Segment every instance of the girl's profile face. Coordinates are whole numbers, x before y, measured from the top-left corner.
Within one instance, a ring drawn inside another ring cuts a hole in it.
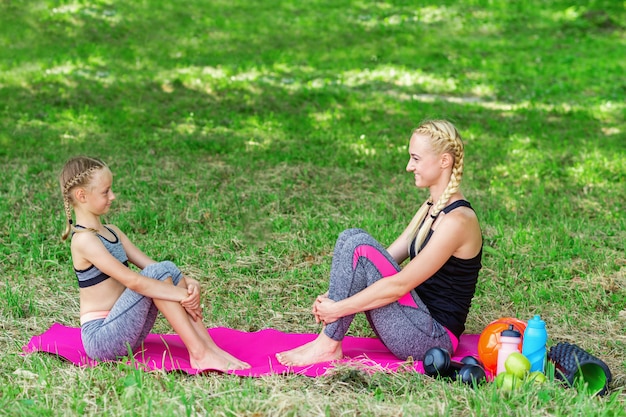
[[[437,182],[442,172],[439,155],[435,154],[430,144],[431,139],[429,136],[421,134],[413,134],[410,140],[408,152],[410,157],[407,165],[406,170],[413,173],[415,177],[415,186],[422,188],[426,188]]]
[[[87,203],[88,203],[91,211],[98,215],[104,214],[108,212],[112,202],[116,198],[112,190],[112,174],[109,169],[104,168],[95,171],[89,184],[86,188]]]

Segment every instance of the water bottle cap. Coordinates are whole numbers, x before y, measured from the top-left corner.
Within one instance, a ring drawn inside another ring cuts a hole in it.
[[[509,325],[509,327],[508,329],[501,332],[501,336],[506,337],[517,337],[517,338],[521,337],[521,333],[515,329],[513,325]]]
[[[540,315],[535,315],[532,319],[528,321],[528,325],[529,327],[538,328],[545,328],[545,323],[542,319],[541,321]]]

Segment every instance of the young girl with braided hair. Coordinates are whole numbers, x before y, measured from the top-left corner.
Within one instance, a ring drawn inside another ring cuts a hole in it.
[[[458,188],[463,175],[464,149],[460,135],[454,125],[444,119],[423,122],[411,135],[408,148],[409,158],[406,170],[414,174],[416,187],[429,189],[430,195],[401,235],[386,249],[362,229],[349,229],[341,233],[336,242],[331,266],[329,292],[317,297],[311,310],[318,323],[323,323],[322,331],[314,341],[276,355],[280,363],[289,366],[301,366],[339,359],[343,356],[342,341],[356,313],[364,312],[375,333],[392,353],[403,360],[410,356],[417,360],[422,360],[427,350],[433,347],[444,348],[452,355],[465,328],[465,323],[475,290],[482,257],[482,238],[477,216]],[[408,257],[409,261],[403,268],[399,267]]]
[[[197,281],[183,275],[171,261],[156,262],[136,247],[120,229],[113,225],[103,225],[100,217],[108,212],[115,195],[112,190],[112,173],[104,162],[98,159],[80,156],[70,159],[65,165],[60,176],[60,183],[67,221],[62,239],[66,240],[71,233],[71,250],[73,266],[78,279],[80,302],[81,335],[85,350],[89,357],[98,360],[113,360],[139,348],[153,326],[158,312],[162,312],[187,347],[192,367],[199,370],[210,369],[222,371],[249,368],[248,364],[225,352],[214,343],[202,321],[202,309],[200,303],[200,286]],[[140,269],[139,273],[129,268],[129,263]],[[72,208],[75,214],[76,224],[72,219]]]

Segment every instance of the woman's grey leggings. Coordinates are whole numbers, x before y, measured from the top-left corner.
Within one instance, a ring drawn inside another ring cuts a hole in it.
[[[413,289],[410,294],[397,301],[382,307],[365,312],[367,318],[377,336],[394,355],[404,360],[410,356],[417,360],[422,360],[427,350],[433,347],[441,347],[453,355],[453,346],[446,328],[432,318],[428,309]],[[330,275],[329,298],[338,301],[354,295],[384,277],[392,275],[400,271],[400,267],[382,245],[366,232],[360,229],[348,229],[340,234],[335,245]],[[338,341],[343,339],[354,317],[351,314],[325,326],[324,333],[332,339]]]
[[[146,297],[127,288],[116,302],[106,318],[88,321],[81,326],[81,336],[86,353],[90,358],[98,360],[112,360],[129,354],[129,348],[133,351],[139,347],[153,327],[158,313],[158,309],[151,298]],[[174,285],[178,285],[183,276],[175,264],[169,261],[147,265],[140,273],[144,276],[162,281],[171,278]]]

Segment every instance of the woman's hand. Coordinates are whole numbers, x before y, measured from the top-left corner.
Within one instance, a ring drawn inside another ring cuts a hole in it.
[[[314,315],[316,319],[316,323],[320,323],[321,321],[317,314],[317,306],[319,303],[321,298],[326,297],[328,297],[328,292],[324,293],[324,294],[317,296],[312,306],[311,311],[313,315]]]
[[[318,318],[317,317],[316,311],[316,307],[319,302],[320,299],[324,297],[328,297],[328,291],[325,293],[317,296],[312,306],[312,314],[316,315],[316,322],[318,323],[320,322]]]
[[[200,301],[200,295],[201,293],[198,281],[189,278],[185,278],[186,280],[188,296],[180,302],[180,303],[191,317],[195,321],[202,318],[202,307]]]
[[[316,319],[316,323],[322,323],[325,325],[333,322],[338,320],[341,316],[337,314],[336,309],[336,302],[328,298],[328,293],[317,296],[313,306],[313,313]]]

